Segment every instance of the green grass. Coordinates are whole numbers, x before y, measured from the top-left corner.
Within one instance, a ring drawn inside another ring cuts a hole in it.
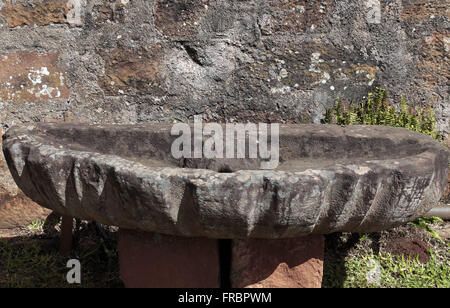
[[[450,288],[450,253],[439,254],[434,251],[430,251],[431,256],[428,262],[424,264],[413,258],[397,257],[387,253],[374,254],[372,250],[364,255],[356,257],[348,257],[345,262],[339,264],[331,262],[325,265],[325,271],[327,274],[324,278],[324,286],[330,288],[336,287],[351,288]],[[375,278],[378,277],[379,281]]]
[[[20,288],[29,287],[45,287],[61,285],[65,279],[64,273],[65,269],[64,262],[65,260],[54,252],[49,251],[44,252],[39,244],[35,242],[31,242],[24,244],[11,243],[11,240],[2,240],[0,243],[0,287]]]

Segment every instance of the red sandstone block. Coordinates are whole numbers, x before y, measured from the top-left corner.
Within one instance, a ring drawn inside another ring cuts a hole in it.
[[[320,235],[313,235],[297,239],[267,240],[257,239],[237,240],[233,240],[231,280],[232,286],[239,288],[245,287],[252,288],[320,288],[322,284],[324,252],[324,237]]]
[[[31,3],[34,5],[29,5],[25,2],[17,1],[7,1],[0,11],[0,14],[3,15],[7,22],[9,27],[28,26],[43,26],[51,24],[67,23],[66,17],[69,12],[68,0],[45,0],[47,1],[38,0]]]
[[[126,287],[131,288],[219,288],[219,260],[217,240],[201,238],[186,238],[166,235],[125,230],[121,229],[119,233],[119,253],[121,277]]]
[[[70,96],[70,91],[65,82],[66,78],[66,72],[57,65],[59,55],[55,52],[47,53],[42,53],[21,51],[19,52],[4,54],[0,54],[0,100],[18,102],[45,102],[51,100],[67,100]]]

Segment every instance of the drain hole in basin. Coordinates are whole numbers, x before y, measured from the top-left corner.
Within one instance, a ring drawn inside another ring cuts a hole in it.
[[[232,240],[228,239],[219,239],[218,242],[219,254],[220,276],[220,287],[228,289],[231,288],[231,273],[232,251]]]
[[[223,167],[219,168],[218,172],[221,173],[233,173],[233,170],[228,166],[221,166]]]

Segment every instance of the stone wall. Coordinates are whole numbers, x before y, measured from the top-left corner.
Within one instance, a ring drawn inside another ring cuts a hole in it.
[[[370,18],[371,7],[378,0],[90,0],[0,0],[0,122],[5,129],[17,123],[33,121],[61,121],[65,119],[93,123],[131,123],[155,121],[187,121],[198,113],[213,121],[237,121],[318,122],[337,97],[355,101],[378,85],[387,88],[393,98],[392,103],[397,104],[401,95],[414,104],[434,105],[440,128],[447,135],[449,131],[449,51],[450,45],[449,22],[450,0],[382,0],[379,24]],[[5,192],[16,196],[8,171],[0,167],[0,201]]]

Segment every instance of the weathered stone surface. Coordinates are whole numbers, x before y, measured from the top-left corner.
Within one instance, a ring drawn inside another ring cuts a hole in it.
[[[321,25],[325,18],[330,12],[333,7],[333,1],[319,1],[297,0],[269,0],[269,7],[266,13],[261,19],[263,22],[262,30],[264,34],[270,34],[274,32],[299,33],[302,33],[310,29],[314,30],[316,28]]]
[[[441,16],[450,17],[450,12],[448,8],[448,0],[437,0],[432,3],[428,1],[420,0],[402,0],[403,9],[402,12],[402,18],[407,19],[413,19],[423,21],[427,21],[435,18]]]
[[[362,55],[357,52],[348,51],[344,56],[332,45],[312,40],[299,43],[295,43],[266,39],[264,43],[266,47],[257,54],[257,60],[238,72],[232,77],[235,82],[237,92],[242,93],[241,100],[251,100],[254,84],[258,84],[259,88],[268,95],[261,99],[266,105],[271,106],[281,118],[294,120],[304,118],[311,122],[318,122],[325,110],[320,107],[322,100],[329,96],[325,93],[331,89],[344,94],[346,98],[356,100],[361,93],[361,89],[373,84],[380,72],[375,62],[365,61]],[[310,100],[309,105],[301,108],[297,114],[292,112],[290,104],[298,100]],[[313,98],[304,94],[304,90],[314,92]],[[249,83],[239,83],[238,80],[249,80]],[[237,110],[240,106],[230,106]],[[352,80],[352,84],[348,85],[348,80]]]
[[[111,22],[124,23],[126,16],[126,9],[128,5],[129,1],[122,1],[118,0],[114,2],[104,2],[104,1],[100,4],[95,4],[92,14],[95,20],[95,24],[101,24],[107,22]]]
[[[57,53],[40,54],[35,52],[19,52],[0,55],[0,100],[4,101],[35,102],[39,102],[53,100],[61,100],[69,98],[70,92],[65,83],[66,73],[57,65],[58,55]]]
[[[424,45],[421,56],[419,68],[423,75],[423,79],[428,83],[429,87],[434,88],[438,85],[447,82],[450,75],[449,57],[450,51],[450,34],[445,35],[438,32],[433,32],[431,35],[424,38]],[[438,99],[435,95],[432,99],[435,103]]]
[[[197,32],[197,26],[204,12],[208,10],[210,0],[155,0],[155,24],[158,30],[159,30],[164,34],[174,39],[179,38],[182,40],[194,36]]]
[[[105,75],[101,82],[101,86],[108,95],[128,94],[141,94],[150,93],[154,94],[162,93],[161,85],[163,81],[163,77],[161,72],[161,68],[164,50],[162,44],[156,44],[145,49],[137,50],[122,48],[117,48],[110,53],[102,55],[106,62],[106,70]]]
[[[5,4],[0,12],[5,17],[9,27],[16,27],[24,25],[47,25],[51,23],[61,23],[65,21],[65,15],[69,9],[66,6],[66,1],[62,0],[52,0],[48,1],[37,1],[29,6],[24,3],[12,1]]]
[[[6,1],[3,7],[0,11],[0,15],[4,15],[9,27],[30,26],[42,26],[52,24],[68,23],[67,16],[73,7],[70,0],[35,0],[31,1]]]
[[[313,235],[296,239],[274,240],[249,239],[241,240],[233,240],[232,253],[232,266],[231,275],[232,287],[237,288],[320,288],[322,283],[324,254],[324,238],[320,235]]]
[[[217,240],[201,238],[184,238],[151,233],[138,232],[119,229],[119,253],[121,277],[126,287],[131,288],[218,288],[220,279],[218,247]]]
[[[36,202],[61,214],[96,221],[129,229],[195,237],[228,238],[292,238],[308,234],[324,234],[339,231],[370,232],[387,229],[406,223],[427,212],[441,197],[447,185],[448,167],[448,151],[430,137],[401,128],[352,126],[344,128],[338,126],[286,125],[280,127],[280,165],[274,170],[259,170],[261,159],[174,159],[171,154],[171,146],[176,137],[170,135],[171,125],[94,126],[75,124],[37,124],[8,129],[3,145],[4,153],[13,176],[21,189]]]
[[[283,123],[318,123],[339,96],[345,101],[358,100],[379,85],[390,90],[391,103],[398,107],[401,94],[412,104],[424,107],[431,104],[435,108],[439,129],[448,135],[450,110],[448,80],[450,34],[448,0],[403,0],[381,1],[381,20],[379,24],[368,23],[368,0],[317,1],[293,0],[184,0],[170,1],[118,0],[110,1],[90,0],[14,1],[0,0],[0,56],[19,51],[34,53],[58,53],[58,66],[66,72],[66,85],[71,91],[65,103],[44,96],[40,104],[29,101],[32,97],[0,95],[0,124],[5,125],[42,120],[49,117],[60,119],[64,112],[72,112],[76,120],[91,123],[127,123],[186,121],[199,113],[214,121],[275,121]],[[78,19],[73,16],[75,6],[79,8]]]
[[[450,173],[449,171],[448,178],[448,182],[446,190],[444,194],[446,196],[450,196]]]

